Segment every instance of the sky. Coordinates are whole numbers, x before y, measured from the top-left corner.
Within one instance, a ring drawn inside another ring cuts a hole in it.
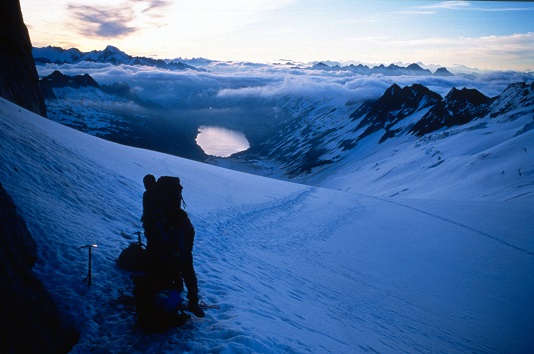
[[[34,46],[41,47],[51,45],[88,51],[104,49],[108,45],[112,45],[131,55],[171,59],[201,57],[217,60],[268,62],[287,60],[306,62],[319,61],[360,62],[366,64],[415,63],[446,66],[463,65],[484,70],[534,70],[534,6],[534,2],[490,1],[424,1],[280,0],[230,0],[226,1],[208,0],[189,1],[181,0],[94,0],[90,2],[77,0],[20,0],[23,15]]]

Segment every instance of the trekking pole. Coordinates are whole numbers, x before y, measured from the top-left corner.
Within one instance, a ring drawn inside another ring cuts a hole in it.
[[[79,247],[79,249],[83,248],[87,248],[89,249],[88,258],[88,273],[85,279],[84,278],[84,282],[86,281],[88,282],[88,286],[91,286],[91,278],[92,272],[91,274],[92,260],[92,250],[93,246],[95,248],[98,246],[95,244],[90,244],[88,245],[87,245]]]

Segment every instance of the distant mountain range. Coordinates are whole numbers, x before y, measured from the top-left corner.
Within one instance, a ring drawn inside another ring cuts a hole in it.
[[[393,64],[388,65],[390,66],[381,65],[373,67],[372,68],[366,65],[358,64],[360,65],[354,65],[342,66],[338,65],[330,66],[321,62],[319,62],[311,67],[312,69],[330,71],[349,71],[358,74],[364,75],[381,74],[387,76],[400,76],[404,75],[419,76],[425,76],[432,75],[446,77],[455,75],[443,67],[438,69],[433,73],[429,70],[423,68],[417,64],[414,63],[404,67]]]
[[[107,46],[103,51],[95,50],[88,52],[82,52],[75,48],[67,49],[63,49],[59,47],[47,46],[48,47],[36,48],[34,47],[32,51],[36,65],[51,63],[59,64],[70,63],[76,63],[86,61],[92,62],[109,63],[116,65],[122,64],[127,65],[133,65],[150,66],[172,70],[204,70],[183,63],[178,61],[157,59],[142,57],[135,57],[127,54],[113,46]]]
[[[207,70],[201,67],[214,62],[204,58],[187,60],[175,59],[170,60],[156,59],[144,57],[135,57],[127,54],[114,46],[108,46],[103,50],[95,50],[88,52],[82,52],[75,48],[67,49],[51,46],[39,48],[33,48],[32,52],[37,65],[51,63],[60,64],[69,63],[73,64],[85,61],[93,62],[108,63],[115,65],[125,64],[126,65],[134,65],[151,66],[171,70],[193,70],[204,71]],[[443,67],[437,69],[433,74],[430,70],[422,68],[420,65],[414,63],[404,67],[393,64],[386,66],[382,64],[374,67],[370,67],[363,64],[343,66],[337,64],[331,65],[320,62],[306,67],[311,70],[336,71],[349,71],[357,74],[364,75],[381,74],[387,76],[400,76],[404,75],[419,76],[426,76],[430,75],[446,77],[455,75]],[[184,63],[185,60],[199,66],[191,65]]]

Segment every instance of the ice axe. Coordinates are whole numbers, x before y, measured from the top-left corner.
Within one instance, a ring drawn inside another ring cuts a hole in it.
[[[142,232],[138,231],[133,233],[129,236],[137,235],[138,236],[138,240],[137,244],[141,247],[143,246],[141,235]]]
[[[98,246],[95,244],[88,244],[90,245],[86,245],[79,247],[79,249],[84,248],[88,248],[89,251],[88,256],[88,273],[85,279],[84,278],[84,282],[86,281],[88,282],[88,286],[91,286],[91,274],[92,254],[92,250],[93,246],[95,248]]]

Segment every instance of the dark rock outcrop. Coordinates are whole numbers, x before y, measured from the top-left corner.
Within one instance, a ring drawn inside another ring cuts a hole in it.
[[[1,96],[35,113],[46,116],[46,108],[43,97],[39,89],[39,81],[32,53],[32,46],[28,31],[23,21],[19,0],[2,0],[0,3],[0,96]]]
[[[41,79],[41,84],[46,84],[53,88],[62,87],[71,87],[75,88],[84,87],[99,87],[99,84],[88,74],[70,76],[62,74],[60,71],[55,70],[53,73]]]
[[[0,184],[0,353],[67,353],[78,340],[80,334],[75,328],[71,321],[67,320],[59,311],[51,296],[37,277],[33,273],[32,268],[37,258],[36,245],[29,232],[23,219],[17,212],[13,201]]]
[[[72,76],[66,75],[57,70],[56,70],[51,74],[40,79],[40,87],[45,99],[49,105],[49,109],[54,110],[54,107],[50,101],[57,99],[54,89],[65,88],[79,89],[82,88],[94,88],[108,94],[137,103],[141,106],[155,108],[159,107],[156,104],[143,100],[137,96],[137,95],[126,82],[113,83],[109,85],[100,85],[95,81],[93,77],[88,74],[78,75]],[[78,130],[79,126],[66,124]]]
[[[424,108],[435,105],[442,100],[440,95],[419,84],[416,84],[402,88],[395,83],[376,101],[369,102],[364,104],[349,117],[353,120],[363,118],[355,130],[366,128],[357,140],[360,140],[380,130],[385,130],[386,132],[381,139],[380,142],[395,136],[398,131],[392,129],[398,122]]]
[[[443,66],[442,68],[438,68],[434,73],[434,76],[448,77],[453,76],[455,75],[453,74],[445,68]]]
[[[475,89],[471,89],[463,88],[460,90],[452,88],[445,98],[434,107],[419,121],[412,127],[411,132],[420,137],[446,127],[459,126],[467,123],[475,119],[483,117],[486,113],[487,104],[492,100]]]
[[[56,97],[53,88],[71,87],[76,89],[82,87],[92,87],[99,88],[99,84],[88,74],[71,76],[65,75],[59,71],[55,70],[53,73],[45,77],[40,80],[40,88],[43,94],[46,99],[55,99]]]

